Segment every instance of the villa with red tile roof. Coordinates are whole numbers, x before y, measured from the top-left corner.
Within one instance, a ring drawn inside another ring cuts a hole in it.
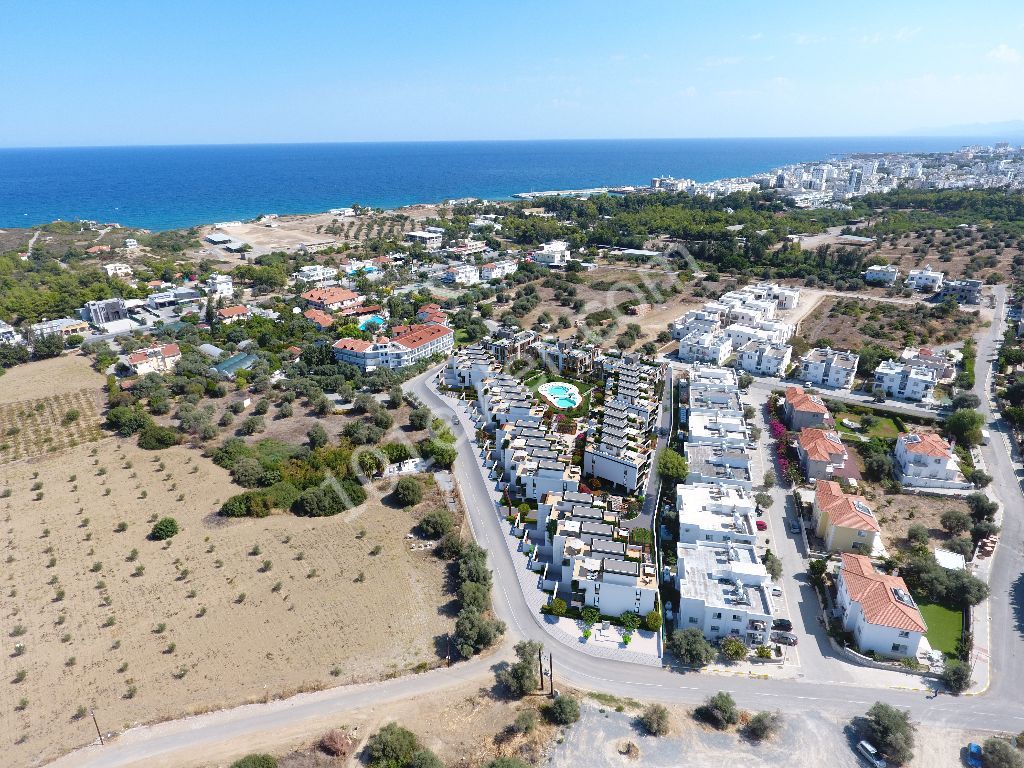
[[[848,456],[847,450],[843,444],[837,431],[810,428],[800,431],[797,441],[797,451],[801,467],[808,480],[828,479],[834,475],[841,474],[845,467]]]
[[[181,357],[180,347],[176,344],[172,343],[139,350],[126,356],[126,363],[136,375],[144,375],[148,373],[161,373],[173,371],[175,365]]]
[[[227,325],[235,322],[248,320],[250,317],[249,309],[243,305],[234,305],[236,306],[225,307],[217,310],[217,317],[223,324]]]
[[[353,291],[339,287],[330,287],[310,290],[300,295],[311,307],[326,311],[335,311],[354,306],[363,302],[364,297]]]
[[[784,420],[791,430],[797,431],[810,427],[831,427],[833,422],[830,412],[820,397],[806,392],[801,386],[791,386],[786,389],[783,405],[783,416]]]
[[[454,331],[442,325],[412,325],[394,327],[392,337],[376,337],[373,341],[345,338],[338,340],[333,346],[334,356],[338,362],[350,363],[365,371],[370,371],[380,368],[394,369],[404,367],[435,355],[448,355],[454,347]]]
[[[447,313],[436,303],[424,304],[417,310],[416,319],[421,322],[427,324],[438,324],[447,326],[449,321]]]
[[[844,553],[837,577],[837,603],[843,615],[843,628],[853,633],[857,648],[862,653],[873,652],[884,657],[913,658],[917,656],[922,638],[927,632],[927,625],[902,578],[877,571],[867,556]]]
[[[816,535],[823,540],[828,551],[850,552],[871,555],[881,528],[865,497],[846,494],[837,482],[826,480],[818,480],[815,486],[813,511]]]
[[[334,320],[332,316],[318,309],[308,309],[302,315],[320,330],[324,330],[330,327],[334,324]]]
[[[954,490],[968,490],[974,488],[963,475],[952,447],[943,437],[934,433],[905,433],[898,436],[894,453],[896,468],[900,484],[911,487],[921,487],[944,488]]]

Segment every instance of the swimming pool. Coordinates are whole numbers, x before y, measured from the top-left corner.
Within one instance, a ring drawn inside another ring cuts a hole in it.
[[[355,276],[359,274],[369,274],[373,273],[377,271],[377,267],[372,265],[368,265],[368,266],[352,269],[348,271],[348,276]]]
[[[359,329],[364,331],[369,329],[369,326],[374,325],[379,329],[384,327],[386,321],[381,316],[374,314],[373,315],[369,315],[361,319],[359,323]]]
[[[576,408],[583,400],[578,388],[574,385],[563,382],[550,382],[541,385],[538,389],[538,393],[546,400],[553,405],[558,408],[566,410]]]

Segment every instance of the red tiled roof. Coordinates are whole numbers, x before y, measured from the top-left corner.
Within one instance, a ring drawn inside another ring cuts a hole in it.
[[[432,341],[454,333],[451,329],[440,325],[412,325],[403,333],[398,333],[396,328],[393,341],[409,349],[416,349]]]
[[[934,457],[947,458],[952,455],[952,450],[946,440],[936,433],[907,433],[899,435],[899,439],[903,442],[907,452],[923,454]],[[905,438],[916,436],[919,440],[909,441]]]
[[[841,577],[852,600],[860,604],[865,619],[868,623],[898,629],[923,633],[927,631],[927,626],[918,608],[898,600],[894,590],[900,590],[909,597],[909,591],[902,578],[877,572],[867,556],[842,553]]]
[[[308,309],[302,315],[312,322],[322,328],[330,327],[334,323],[334,319],[329,314],[317,309]]]
[[[811,395],[805,392],[803,388],[796,386],[791,386],[786,389],[785,396],[785,400],[790,407],[798,411],[812,413],[829,414],[828,409],[820,398]]]
[[[348,302],[352,301],[359,298],[359,294],[347,289],[338,287],[331,287],[322,289],[314,289],[301,294],[302,298],[308,301],[325,305]]]
[[[333,345],[333,348],[358,352],[364,352],[372,346],[372,342],[359,339],[345,338],[337,340]]]
[[[127,360],[131,364],[135,365],[159,354],[161,357],[166,358],[180,355],[180,349],[178,345],[174,343],[137,351],[128,356]]]
[[[832,481],[818,480],[815,486],[815,500],[818,507],[827,514],[829,520],[833,525],[838,527],[877,532],[881,530],[878,521],[871,512],[866,500],[862,496],[850,495],[844,493],[839,483]]]
[[[300,357],[302,350],[297,346],[293,345],[286,348],[286,351],[294,357]]]
[[[833,430],[826,430],[812,428],[802,430],[797,438],[801,448],[811,460],[831,462],[833,456],[846,456],[846,451],[837,432]]]
[[[243,305],[235,305],[237,306],[226,307],[218,310],[217,313],[218,317],[225,318],[237,317],[249,314],[248,308]]]

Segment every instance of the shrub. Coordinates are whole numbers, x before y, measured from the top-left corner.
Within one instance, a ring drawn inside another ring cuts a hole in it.
[[[875,743],[883,754],[897,764],[908,763],[913,757],[913,751],[915,730],[910,721],[908,712],[877,701],[866,713],[868,729]]]
[[[519,698],[538,689],[539,681],[537,674],[537,658],[543,646],[539,643],[532,641],[521,641],[514,646],[518,661],[496,672],[496,680],[509,696]]]
[[[526,734],[530,733],[536,728],[537,722],[537,715],[535,710],[531,709],[527,709],[519,713],[516,717],[512,727],[515,732],[522,734]]]
[[[418,524],[418,528],[421,533],[428,538],[433,539],[439,539],[453,530],[455,525],[455,519],[447,509],[439,508],[427,512],[420,520]]]
[[[425,407],[420,407],[415,409],[410,413],[409,420],[410,426],[417,431],[426,429],[429,425],[432,417],[431,411]]]
[[[366,753],[369,764],[375,768],[401,768],[409,763],[412,757],[421,747],[415,734],[395,723],[389,723],[368,739],[366,747]]]
[[[739,711],[731,695],[726,692],[720,692],[709,698],[706,702],[695,709],[694,716],[720,730],[724,729],[731,725],[735,725],[739,720]]]
[[[642,622],[640,616],[635,613],[627,611],[620,615],[619,619],[621,624],[625,631],[631,633],[637,630]]]
[[[552,615],[560,617],[565,615],[568,607],[565,600],[555,597],[549,604],[549,610]]]
[[[259,754],[255,753],[246,756],[238,760],[231,764],[230,768],[277,768],[278,764],[276,758],[268,754]]]
[[[263,418],[259,416],[254,415],[245,419],[240,426],[239,431],[244,435],[252,435],[263,432],[265,430],[265,426]]]
[[[179,439],[179,435],[177,431],[169,427],[160,426],[153,424],[149,424],[139,432],[138,447],[147,450],[159,450],[173,446],[177,444]]]
[[[667,644],[670,651],[684,664],[696,667],[703,667],[710,663],[715,657],[715,650],[703,635],[699,629],[693,628],[689,628],[682,630],[675,630],[670,636]]]
[[[663,618],[660,612],[656,609],[651,611],[645,616],[644,623],[646,627],[649,631],[656,632],[660,630],[663,622]]]
[[[442,559],[451,560],[458,558],[462,555],[463,549],[463,543],[456,532],[450,532],[441,538],[434,550],[435,555]]]
[[[907,538],[912,544],[919,545],[926,545],[929,537],[928,529],[924,525],[918,524],[914,524],[909,527],[907,533]]]
[[[754,741],[761,741],[774,735],[781,727],[781,714],[763,711],[752,716],[742,731],[746,737]]]
[[[444,763],[431,751],[427,749],[421,749],[413,754],[405,768],[445,768]]]
[[[171,517],[164,517],[154,524],[149,535],[150,540],[161,541],[169,539],[179,532],[179,526],[175,518]]]
[[[987,768],[1022,768],[1024,761],[1021,756],[1008,741],[995,737],[990,737],[983,743],[983,765]]]
[[[269,497],[265,492],[257,491],[248,491],[228,498],[218,511],[219,516],[232,517],[251,517],[260,518],[268,516],[271,511],[271,505]]]
[[[660,704],[650,704],[639,717],[639,722],[648,733],[654,736],[663,736],[668,734],[670,730],[670,715],[668,709],[664,706]]]
[[[730,661],[738,661],[747,657],[747,649],[743,642],[737,638],[733,637],[728,637],[723,639],[720,645],[721,655],[726,659]]]
[[[558,695],[548,709],[547,713],[552,722],[558,725],[570,725],[576,722],[580,719],[580,710],[578,701],[574,697],[567,695]]]
[[[946,659],[941,677],[943,682],[952,693],[959,694],[968,689],[972,683],[970,666],[964,662],[957,659]]]
[[[465,658],[470,658],[475,654],[492,645],[505,631],[505,626],[503,622],[485,617],[478,609],[466,607],[461,610],[457,618],[453,638],[457,651]]]
[[[394,493],[396,499],[403,507],[414,506],[423,500],[423,489],[421,484],[416,478],[410,477],[404,477],[398,480]]]
[[[940,520],[942,527],[948,532],[953,535],[957,535],[970,530],[972,523],[970,515],[960,510],[952,509],[942,513]]]
[[[518,758],[509,756],[502,756],[495,759],[486,764],[485,768],[530,768],[529,764]]]

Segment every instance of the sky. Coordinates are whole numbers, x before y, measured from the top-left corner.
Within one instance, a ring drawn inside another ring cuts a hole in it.
[[[917,134],[1024,119],[1024,1],[998,0],[982,3],[905,0],[837,2],[551,0],[414,2],[319,0],[168,0],[119,2],[112,0],[4,0],[0,5],[6,35],[0,49],[0,147],[289,142],[514,139],[846,136]]]

